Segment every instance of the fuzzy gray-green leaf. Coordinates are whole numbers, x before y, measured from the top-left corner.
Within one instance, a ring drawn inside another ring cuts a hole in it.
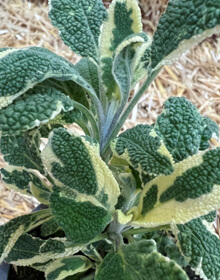
[[[154,129],[163,140],[166,147],[172,155],[176,163],[198,152],[200,148],[209,147],[209,141],[214,133],[218,135],[217,126],[215,123],[208,118],[203,118],[197,110],[196,107],[185,98],[171,97],[164,103],[164,107],[162,113],[158,117],[154,125]]]
[[[80,85],[92,95],[95,95],[93,88],[85,81],[77,71],[73,64],[72,64],[63,58],[45,49],[36,47],[28,47],[30,48],[16,49],[10,51],[2,52],[4,55],[0,56],[0,76],[1,80],[0,91],[0,109],[6,107],[25,92],[29,89],[49,78],[53,78],[60,81],[66,81],[70,80]]]
[[[72,111],[74,108],[72,100],[61,92],[53,88],[36,86],[34,89],[30,90],[21,97],[15,100],[13,104],[11,104],[6,108],[0,111],[0,130],[2,135],[13,135],[20,134],[25,131],[32,129],[48,122],[54,118],[61,113],[66,112]]]
[[[100,28],[103,21],[106,16],[106,11],[104,6],[101,0],[78,0],[74,1],[68,0],[51,0],[50,4],[51,8],[49,15],[51,19],[54,26],[60,30],[60,35],[66,45],[67,45],[75,52],[80,55],[84,57],[91,57],[97,61],[99,53],[98,48],[98,40],[100,32]]]
[[[203,279],[215,280],[220,278],[220,241],[218,236],[215,232],[215,228],[202,218],[198,218],[191,221],[183,225],[176,225],[174,229],[175,234],[182,252],[189,262],[189,264],[198,276],[199,275]]]
[[[119,137],[115,139],[111,146],[112,147],[113,155],[118,158],[126,160],[130,165],[141,173],[160,174],[170,174],[173,170],[173,162],[172,157],[164,145],[162,140],[156,133],[152,127],[147,125],[139,125],[131,129],[127,130],[119,135]]]
[[[220,2],[215,0],[204,1],[198,0],[176,0],[174,1],[169,1],[166,11],[162,16],[156,31],[154,35],[151,50],[151,54],[152,68],[158,67],[171,62],[196,43],[200,42],[207,37],[220,32]],[[146,56],[147,58],[149,52],[147,50]]]
[[[42,162],[39,148],[40,144],[40,134],[36,131],[30,131],[32,132],[27,132],[25,133],[21,136],[5,136],[0,139],[0,149],[5,161],[9,163],[10,165],[19,166],[31,169],[36,169],[42,173],[43,175],[45,172],[44,167]]]
[[[0,262],[1,262],[7,257],[15,243],[22,234],[31,230],[40,225],[48,220],[52,217],[50,210],[46,209],[47,210],[42,210],[37,212],[21,216],[13,219],[8,222],[0,227]]]

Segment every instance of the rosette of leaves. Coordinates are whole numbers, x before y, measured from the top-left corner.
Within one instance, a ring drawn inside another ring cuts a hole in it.
[[[210,142],[212,138],[218,139],[218,127],[211,119],[201,116],[196,107],[184,98],[172,97],[165,102],[163,110],[153,125],[139,125],[117,136],[125,120],[143,93],[165,64],[171,63],[192,45],[220,31],[220,5],[218,1],[182,0],[171,0],[152,38],[142,30],[141,13],[136,0],[113,0],[107,11],[101,0],[51,0],[49,16],[52,22],[59,30],[64,43],[83,58],[75,65],[46,49],[35,47],[16,49],[6,48],[0,50],[0,149],[7,166],[1,169],[1,176],[6,186],[27,195],[35,196],[47,208],[37,212],[15,218],[0,227],[0,260],[23,268],[18,272],[25,279],[25,275],[31,275],[30,268],[37,270],[48,280],[77,279],[86,280],[134,279],[167,280],[184,280],[189,278],[183,268],[187,265],[204,280],[220,280],[220,242],[212,226],[216,211],[220,206],[220,149],[211,147]],[[79,125],[85,133],[81,136],[73,134],[67,126],[74,123]],[[128,103],[131,91],[140,83],[142,84]],[[41,146],[42,137],[47,143],[45,147]],[[28,273],[23,271],[28,266]]]

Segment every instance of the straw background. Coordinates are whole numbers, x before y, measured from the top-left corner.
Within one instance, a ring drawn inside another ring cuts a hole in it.
[[[220,36],[212,36],[193,48],[182,56],[174,65],[165,67],[143,96],[126,122],[125,127],[129,128],[138,123],[152,123],[161,111],[163,102],[170,96],[184,96],[191,100],[202,114],[210,117],[220,124],[220,44]],[[47,48],[75,63],[79,58],[66,46],[62,42],[59,37],[58,32],[51,24],[47,16],[48,10],[48,6],[46,1],[8,0],[0,0],[0,48],[7,47],[24,47],[34,45]],[[30,212],[39,202],[27,196],[23,196],[13,191],[7,190],[5,186],[0,181],[0,225],[14,217]],[[166,9],[167,0],[140,0],[139,3],[142,11],[144,30],[152,34],[155,30],[161,14]],[[0,157],[0,168],[5,164]],[[105,1],[107,7],[109,2]]]

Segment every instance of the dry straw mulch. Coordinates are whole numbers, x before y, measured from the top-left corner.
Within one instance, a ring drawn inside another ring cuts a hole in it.
[[[163,102],[170,96],[184,96],[191,100],[197,107],[202,114],[210,117],[220,124],[220,64],[220,37],[214,36],[206,40],[186,53],[172,66],[166,66],[141,99],[124,126],[130,127],[138,123],[152,123],[161,111]],[[47,16],[48,10],[48,6],[46,1],[32,1],[32,3],[26,0],[2,0],[0,3],[0,47],[25,47],[30,45],[34,45],[47,48],[75,63],[79,59],[69,48],[65,46],[59,38],[58,31],[51,24]],[[37,201],[29,197],[20,195],[12,191],[7,190],[4,185],[0,183],[0,224],[5,222],[14,217],[31,211],[37,205]],[[140,6],[142,10],[144,29],[151,34],[154,32],[160,16],[167,4],[167,0],[140,0]],[[0,167],[4,162],[0,160]],[[107,7],[110,1],[105,2]]]

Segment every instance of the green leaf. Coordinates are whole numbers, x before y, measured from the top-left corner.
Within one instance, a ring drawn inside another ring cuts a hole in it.
[[[203,131],[201,137],[200,150],[204,150],[209,148],[210,144],[208,143],[211,138],[213,138],[217,140],[219,140],[219,128],[216,122],[212,121],[209,117],[203,117]]]
[[[98,49],[100,30],[101,25],[103,21],[106,16],[106,11],[104,6],[101,0],[79,0],[75,1],[65,0],[51,0],[50,4],[51,8],[49,15],[53,25],[60,30],[60,35],[65,44],[71,48],[74,52],[84,57],[90,57],[94,59],[94,60],[98,60],[99,53]]]
[[[169,176],[161,175],[149,182],[143,189],[138,207],[131,210],[134,216],[131,223],[136,226],[149,227],[155,227],[160,225],[173,224],[182,224],[187,222],[202,215],[206,215],[211,211],[218,209],[220,204],[220,174],[219,170],[220,158],[220,148],[201,153],[188,158],[174,165],[174,172]]]
[[[61,81],[72,81],[83,87],[92,96],[96,95],[93,89],[80,75],[72,64],[63,58],[45,49],[36,47],[30,47],[22,49],[15,49],[3,52],[0,54],[5,54],[0,57],[0,74],[1,78],[0,95],[0,109],[6,107],[30,88],[33,88],[37,84],[42,82],[47,79],[52,78]]]
[[[57,259],[76,254],[77,253],[82,250],[85,246],[84,244],[75,244],[71,241],[64,237],[65,238],[60,238],[56,237],[54,238],[50,238],[45,241],[44,242],[40,247],[39,254],[44,258],[53,259]]]
[[[50,205],[56,221],[70,239],[77,243],[87,242],[94,238],[103,231],[111,219],[111,214],[113,211],[119,195],[119,187],[110,170],[100,157],[99,152],[99,147],[96,143],[88,142],[89,138],[79,137],[70,134],[67,130],[61,128],[53,131],[49,138],[49,142],[42,154],[46,168],[54,178],[55,184],[60,187],[55,187],[50,199]]]
[[[40,230],[41,231],[41,235],[42,237],[46,237],[51,235],[57,232],[60,228],[56,222],[54,217],[53,219],[50,220],[42,224]]]
[[[135,1],[129,0],[130,1],[122,0],[123,1],[114,0],[110,5],[108,11],[108,17],[104,22],[102,27],[102,31],[100,37],[101,66],[102,72],[102,79],[104,84],[104,88],[107,95],[110,96],[117,93],[117,88],[114,82],[114,78],[112,74],[113,58],[115,52],[117,56],[122,49],[132,42],[132,37],[142,32],[141,13],[136,0]],[[144,39],[137,35],[138,40],[144,41]],[[116,52],[116,50],[121,43],[121,47]]]
[[[164,231],[155,231],[153,232],[141,235],[142,240],[143,239],[152,239],[156,242],[157,246],[158,252],[174,261],[182,267],[185,267],[189,264],[181,253],[178,246],[176,245],[176,241],[173,236]]]
[[[9,254],[5,260],[6,262],[17,265],[23,266],[30,265],[37,262],[38,263],[45,262],[49,260],[48,258],[44,258],[44,256],[40,256],[39,251],[40,251],[40,247],[44,242],[44,240],[32,236],[28,234],[22,234],[18,239]]]
[[[83,256],[71,256],[73,257],[68,257],[62,258],[53,262],[52,264],[48,266],[45,272],[46,279],[49,280],[60,280],[67,279],[65,278],[72,275],[76,275],[78,273],[86,271],[90,268],[92,267],[90,260]]]
[[[93,88],[98,96],[99,96],[100,91],[99,84],[99,79],[98,66],[89,59],[83,58],[75,65],[77,70],[80,74]]]
[[[54,130],[50,135],[48,144],[42,153],[43,161],[48,171],[54,177],[56,185],[63,187],[66,186],[71,189],[74,190],[80,194],[84,194],[93,196],[110,211],[114,211],[114,206],[117,202],[117,199],[119,195],[119,187],[114,177],[108,167],[102,160],[99,154],[99,148],[98,144],[89,142],[92,139],[75,136],[63,128],[59,128]]]
[[[127,37],[133,34],[142,32],[141,13],[136,0],[113,0],[108,10],[108,18],[104,21],[101,34],[100,41],[101,55],[104,57],[112,57],[113,53],[122,41]]]
[[[153,280],[159,280],[157,279],[168,280],[172,279],[179,280],[187,280],[188,278],[183,270],[175,262],[168,259],[156,252],[156,243],[152,240],[144,240],[142,241],[136,242],[129,245],[123,246],[119,252],[114,252],[110,253],[105,257],[103,262],[99,268],[96,276],[94,280],[111,280],[115,279],[120,280],[135,280],[133,279],[142,280],[146,279]]]
[[[165,146],[161,138],[157,135],[155,131],[151,126],[145,125],[138,125],[135,127],[127,130],[119,135],[111,144],[112,151],[114,156],[120,159],[124,159],[134,168],[141,173],[150,174],[164,174],[169,175],[173,170],[173,160],[171,155]]]
[[[46,123],[54,119],[58,115],[63,112],[68,112],[74,110],[73,101],[61,92],[53,88],[38,86],[30,90],[20,98],[15,100],[13,104],[11,104],[6,108],[0,111],[0,134],[5,135],[15,135],[34,128]]]
[[[112,218],[110,213],[95,197],[91,195],[81,194],[65,186],[61,188],[54,186],[53,192],[50,197],[50,206],[53,214],[58,225],[62,228],[65,233],[67,237],[75,243],[86,243],[90,241],[100,234],[110,222]]]
[[[76,245],[69,241],[65,238],[50,238],[45,241],[45,240],[38,238],[34,237],[29,234],[22,234],[18,239],[7,257],[5,261],[14,265],[25,266],[40,264],[42,265],[47,262],[51,260],[58,259],[69,256],[75,254],[81,250],[86,246],[84,245]]]
[[[172,155],[175,161],[176,162],[180,161],[188,157],[188,156],[196,154],[199,150],[201,146],[207,148],[209,147],[209,141],[212,137],[213,133],[218,135],[217,129],[218,131],[217,125],[213,121],[208,118],[203,118],[197,110],[193,104],[183,97],[180,98],[176,97],[171,97],[164,103],[164,107],[162,113],[158,117],[154,126],[155,131],[161,136],[163,140],[166,147]]]
[[[3,136],[0,140],[0,149],[5,161],[12,165],[17,166],[24,167],[28,169],[36,169],[43,174],[45,174],[45,172],[41,157],[39,148],[40,144],[40,133],[36,130],[32,130],[34,131],[24,133],[22,136]]]
[[[52,216],[51,215],[50,210],[46,209],[47,210],[42,210],[37,212],[21,216],[18,217],[11,220],[5,224],[1,226],[0,227],[0,262],[1,262],[7,257],[14,245],[18,239],[22,234],[31,230],[35,228],[48,220],[50,220]]]
[[[220,241],[218,236],[215,232],[214,227],[209,225],[207,221],[201,218],[199,218],[182,225],[174,225],[173,230],[177,239],[181,250],[189,262],[189,264],[194,271],[198,275],[203,279],[215,280],[220,278]]]
[[[1,169],[1,173],[2,179],[5,183],[8,188],[21,192],[21,193],[34,196],[37,199],[42,203],[44,204],[48,204],[49,202],[49,198],[51,190],[51,187],[47,186],[43,181],[42,177],[41,179],[35,174],[27,169],[26,168],[9,165],[10,166],[7,166],[3,169]]]
[[[219,1],[213,0],[208,1],[194,0],[178,0],[174,1],[169,1],[169,3],[165,13],[161,17],[159,24],[153,38],[151,49],[151,65],[152,69],[161,67],[166,64],[171,63],[192,46],[197,43],[214,34],[220,33],[220,5]],[[148,56],[148,51],[145,55]]]

